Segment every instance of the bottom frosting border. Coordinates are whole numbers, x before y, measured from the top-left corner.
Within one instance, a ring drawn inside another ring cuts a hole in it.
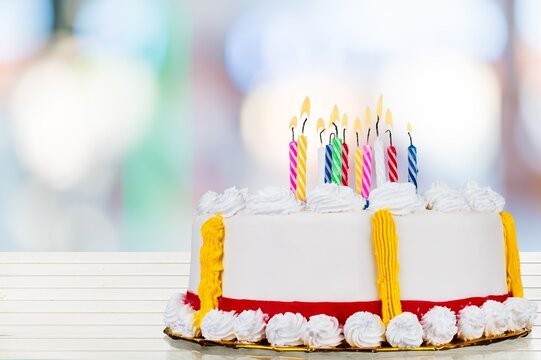
[[[447,350],[471,346],[487,345],[507,340],[525,337],[529,334],[531,330],[524,330],[512,332],[507,332],[501,335],[490,337],[484,337],[479,339],[466,341],[456,341],[440,346],[431,346],[427,345],[413,348],[394,348],[389,346],[385,346],[376,348],[356,348],[343,344],[337,347],[331,348],[312,348],[305,346],[279,347],[274,347],[268,344],[260,343],[249,344],[236,341],[218,341],[208,340],[201,337],[192,338],[190,337],[185,337],[175,333],[171,328],[166,327],[163,332],[172,339],[177,340],[182,340],[196,343],[202,346],[222,346],[230,348],[239,349],[269,350],[279,352],[338,352],[342,351],[357,352],[381,352],[404,351],[434,351]]]

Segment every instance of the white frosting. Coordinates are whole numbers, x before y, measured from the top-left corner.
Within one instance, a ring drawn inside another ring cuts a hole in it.
[[[319,213],[345,212],[362,210],[364,205],[364,200],[350,188],[345,186],[339,186],[335,184],[322,184],[315,187],[307,196],[307,204],[310,210]]]
[[[302,210],[303,206],[290,189],[288,189],[277,187],[266,187],[254,194],[248,194],[246,201],[246,211],[250,214],[288,214],[298,212]]]
[[[165,326],[172,328],[177,321],[179,312],[184,305],[184,294],[176,293],[171,296],[166,305],[164,313],[164,322]]]
[[[196,312],[190,305],[186,304],[179,311],[176,323],[172,327],[174,332],[186,337],[196,337],[199,333],[198,329],[194,327],[194,316]]]
[[[201,198],[197,207],[197,211],[198,215],[209,214],[213,212],[213,209],[215,204],[219,197],[218,193],[211,191],[207,191]]]
[[[302,335],[307,321],[301,314],[288,312],[283,314],[277,314],[270,319],[266,328],[266,335],[267,339],[272,346],[297,346],[303,344]]]
[[[344,340],[338,320],[334,317],[322,314],[319,315],[311,316],[309,320],[306,324],[302,335],[302,339],[305,345],[312,348],[329,348],[337,346]]]
[[[505,204],[505,199],[499,194],[494,191],[489,187],[480,188],[476,182],[470,181],[465,184],[462,188],[462,192],[468,202],[471,209],[475,211],[484,212],[501,212]]]
[[[509,327],[508,330],[513,331],[518,331],[526,328],[530,329],[533,327],[535,320],[537,316],[537,305],[535,302],[531,302],[524,298],[515,297],[511,297],[506,300],[504,304],[508,311],[510,315]]]
[[[460,310],[458,316],[458,331],[457,333],[459,338],[465,340],[472,340],[477,339],[482,337],[485,329],[486,323],[486,316],[483,310],[477,306],[469,305]]]
[[[208,312],[203,319],[201,326],[201,332],[204,338],[208,340],[231,340],[235,339],[233,324],[235,320],[235,311],[225,312],[221,310],[214,309]]]
[[[486,336],[491,336],[498,335],[502,334],[508,330],[510,316],[509,312],[504,304],[496,301],[491,300],[487,300],[481,307],[486,317],[486,324],[484,334]]]
[[[393,318],[388,324],[386,332],[386,336],[387,340],[392,347],[405,348],[410,348],[419,347],[423,341],[423,329],[417,318],[417,316],[410,312],[405,312]]]
[[[444,212],[464,211],[471,210],[468,202],[462,192],[448,187],[447,184],[440,182],[434,182],[431,186],[423,195],[424,198],[427,203],[427,208],[433,210]]]
[[[424,339],[428,344],[437,345],[435,346],[446,344],[452,341],[457,332],[456,319],[455,313],[446,307],[439,306],[435,306],[423,315],[421,322],[424,333]]]
[[[265,338],[265,331],[266,323],[268,320],[268,315],[262,312],[260,308],[256,311],[252,310],[244,310],[238,315],[233,324],[234,333],[238,341],[245,343],[252,343],[257,342]]]
[[[370,199],[370,204],[369,208],[376,211],[382,209],[386,209],[395,215],[405,215],[425,208],[426,204],[422,197],[417,194],[415,186],[410,183],[396,183],[388,182],[370,192],[369,201]]]
[[[379,316],[368,312],[357,312],[353,314],[346,320],[343,331],[344,331],[345,339],[350,346],[361,348],[372,348],[379,347],[384,340],[385,328]]]
[[[225,190],[224,193],[219,196],[215,203],[213,207],[213,213],[219,213],[223,215],[221,216],[228,217],[233,216],[241,210],[245,208],[245,205],[247,193],[247,189],[243,189],[239,190],[234,187],[232,187]]]

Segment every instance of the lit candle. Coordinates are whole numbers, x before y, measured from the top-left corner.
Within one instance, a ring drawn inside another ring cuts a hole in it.
[[[366,144],[363,145],[363,152],[362,157],[363,161],[362,174],[362,196],[366,199],[368,199],[370,194],[372,173],[372,149],[369,143],[371,127],[371,113],[369,107],[367,107],[365,113],[365,126],[368,130],[367,133]]]
[[[337,123],[339,120],[339,111],[337,106],[335,105],[333,109],[329,123],[329,128],[334,125],[335,131],[335,135],[332,141],[332,181],[334,184],[341,185],[342,183],[342,170],[341,166],[342,158],[342,143],[339,137]]]
[[[362,162],[363,158],[359,140],[359,134],[362,133],[362,125],[360,119],[356,118],[354,125],[354,129],[356,137],[356,146],[354,159],[355,171],[355,189],[357,194],[361,195],[362,191]]]
[[[332,140],[335,135],[334,133],[330,133],[329,138],[329,144],[325,146],[325,177],[324,182],[327,183],[332,183]]]
[[[374,142],[374,155],[376,178],[376,186],[379,187],[383,185],[386,181],[385,166],[385,160],[383,143],[379,136],[379,124],[382,113],[382,96],[381,94],[378,101],[376,117],[377,116],[375,128],[376,128],[376,138]]]
[[[386,118],[385,120],[387,128],[387,132],[389,133],[389,138],[390,144],[387,150],[388,162],[389,178],[390,182],[398,182],[397,156],[397,152],[395,147],[393,146],[392,137],[393,122],[392,117],[390,110],[387,110],[386,114]]]
[[[320,146],[318,149],[318,184],[322,184],[325,183],[325,167],[326,159],[325,161],[326,153],[326,148],[323,142],[323,134],[325,131],[325,126],[323,118],[319,118],[317,122],[317,132],[319,135],[320,142]]]
[[[343,131],[342,146],[342,162],[341,166],[342,170],[342,186],[348,186],[349,156],[349,149],[348,145],[346,141],[346,131],[348,124],[347,116],[344,112],[341,122],[342,127]]]
[[[293,193],[296,194],[297,168],[297,141],[295,141],[295,136],[294,132],[297,125],[297,118],[293,117],[290,122],[289,126],[292,132],[292,139],[289,145],[289,158],[290,180],[290,188]]]
[[[413,145],[411,133],[412,133],[412,127],[411,123],[407,123],[407,129],[408,135],[410,139],[410,145],[408,148],[408,182],[412,183],[418,189],[417,179],[417,175],[419,171],[417,165],[417,148]]]
[[[301,201],[306,201],[306,170],[307,148],[307,137],[304,135],[305,125],[310,115],[310,102],[309,97],[306,97],[302,105],[300,119],[304,119],[302,125],[301,134],[298,139],[297,167],[297,181],[296,192],[297,198]]]

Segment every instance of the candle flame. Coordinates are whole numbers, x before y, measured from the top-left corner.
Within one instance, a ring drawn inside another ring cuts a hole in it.
[[[295,115],[291,120],[289,126],[290,129],[293,128],[297,127],[297,118]]]
[[[342,128],[345,129],[348,127],[348,119],[346,114],[344,112],[344,114],[341,121]]]
[[[365,126],[370,128],[372,120],[371,119],[371,112],[369,107],[367,106],[365,110]]]
[[[354,124],[354,128],[355,132],[361,133],[362,131],[362,124],[359,118],[356,118]]]
[[[393,127],[393,121],[391,111],[388,109],[386,113],[385,122],[387,126],[387,128],[392,129]]]
[[[377,109],[377,117],[380,117],[381,119],[382,113],[382,107],[383,101],[383,97],[381,94],[378,100]]]
[[[308,96],[307,96],[304,101],[301,108],[300,115],[300,119],[308,118],[310,115],[310,100]]]
[[[410,133],[412,132],[412,126],[411,122],[408,122],[407,125],[407,132]]]
[[[337,106],[338,105],[334,105],[333,110],[330,117],[329,122],[329,126],[327,127],[331,128],[333,127],[335,123],[338,123],[339,117],[339,110]]]
[[[317,122],[317,132],[318,134],[323,131],[325,130],[325,124],[323,118],[319,118]]]

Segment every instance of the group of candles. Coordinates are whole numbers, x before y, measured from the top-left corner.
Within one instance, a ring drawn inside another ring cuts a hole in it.
[[[393,122],[391,111],[387,110],[385,116],[385,131],[389,136],[389,144],[385,153],[380,130],[380,120],[382,116],[383,97],[379,96],[377,107],[375,129],[375,139],[371,148],[370,137],[372,129],[372,118],[370,108],[366,107],[364,126],[359,118],[355,119],[354,127],[356,142],[354,157],[355,191],[367,200],[372,186],[372,166],[374,162],[376,186],[379,187],[388,181],[393,182],[398,182],[398,172],[397,151],[392,142]],[[349,186],[349,147],[346,141],[346,132],[348,125],[348,120],[345,113],[340,120],[338,107],[335,105],[331,114],[327,129],[322,118],[317,121],[317,131],[321,145],[318,150],[318,183],[332,183],[345,186]],[[289,145],[290,173],[290,188],[300,201],[306,201],[306,176],[307,138],[305,134],[305,126],[310,116],[310,101],[307,96],[301,108],[300,117],[302,121],[301,133],[295,141],[295,130],[297,126],[297,118],[293,117],[290,123],[290,129],[292,133],[292,139]],[[408,122],[407,131],[410,141],[408,149],[408,181],[417,188],[417,151],[412,141],[412,126]],[[324,136],[325,131],[329,131],[328,144],[324,144]],[[360,139],[364,139],[364,132],[366,132],[366,143],[361,145]],[[340,137],[339,124],[342,129],[342,137]],[[387,158],[387,169],[385,163],[385,158]]]

